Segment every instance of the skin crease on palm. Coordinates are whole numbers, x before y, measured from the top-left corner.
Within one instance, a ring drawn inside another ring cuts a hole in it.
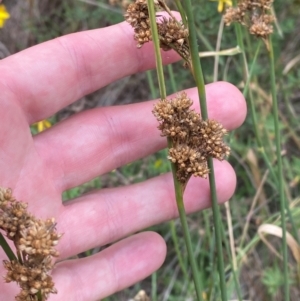
[[[77,114],[34,137],[30,133],[29,125],[50,116],[81,97],[123,77],[156,67],[152,44],[148,43],[138,50],[130,26],[124,22],[110,27],[68,35],[33,47],[0,61],[0,107],[0,186],[13,188],[14,197],[29,204],[28,210],[39,218],[56,217],[58,233],[65,233],[58,245],[60,256],[52,274],[59,294],[50,296],[48,300],[95,301],[131,285],[149,275],[160,267],[165,259],[166,247],[164,240],[156,233],[150,232],[128,235],[145,228],[177,217],[172,178],[169,173],[138,184],[110,189],[102,189],[63,204],[61,198],[62,192],[125,164],[151,154],[166,146],[166,139],[160,136],[155,118],[151,113],[154,101],[142,101],[137,104],[113,107],[98,108]],[[209,116],[221,122],[227,130],[232,130],[241,125],[246,115],[245,101],[238,89],[229,83],[217,82],[206,86]],[[187,212],[194,212],[210,206],[208,179],[191,178],[185,193],[185,204]],[[225,202],[233,195],[236,182],[234,170],[227,161],[214,161],[219,202]],[[114,242],[119,241],[96,255],[83,259],[63,260],[69,257],[94,247]],[[15,284],[0,282],[1,300],[13,301],[18,289]],[[180,60],[178,55],[170,51],[162,52],[164,65]],[[196,88],[186,91],[194,101],[195,109],[199,110]],[[7,257],[0,250],[0,259]],[[1,265],[0,276],[6,272]]]

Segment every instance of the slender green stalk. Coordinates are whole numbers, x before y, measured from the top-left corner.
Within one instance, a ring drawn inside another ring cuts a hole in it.
[[[230,261],[231,268],[236,294],[237,292],[238,300],[242,301],[242,297],[241,288],[238,277],[238,266],[236,256],[236,251],[234,243],[235,243],[234,238],[232,221],[229,202],[225,203],[225,204],[227,219],[227,225],[229,236],[230,245],[228,242],[228,239],[226,239],[225,228],[223,224],[222,228],[222,232],[223,240],[224,241],[227,252],[228,255],[231,260]]]
[[[18,260],[16,256],[8,244],[6,240],[0,231],[0,245],[3,249],[7,256],[10,261],[14,260],[16,261]]]
[[[269,37],[269,54],[270,72],[271,84],[272,100],[272,104],[274,123],[276,150],[278,172],[278,187],[280,199],[281,229],[282,227],[282,245],[283,261],[284,285],[284,301],[290,301],[289,288],[289,278],[288,259],[286,235],[286,224],[285,215],[286,203],[284,190],[283,167],[281,153],[281,136],[279,127],[279,123],[278,106],[276,88],[275,70],[274,61],[274,54],[272,40],[271,34]]]
[[[214,47],[210,44],[210,42],[201,31],[199,28],[196,28],[196,32],[198,37],[201,41],[201,42],[209,51],[213,52],[215,51]]]
[[[41,290],[39,290],[37,294],[38,300],[39,301],[45,301],[43,297],[42,296]]]
[[[244,92],[244,96],[246,96],[246,94],[245,89],[248,93],[248,99],[249,99],[248,103],[250,107],[250,114],[252,121],[256,140],[258,147],[259,152],[262,154],[263,158],[269,169],[271,174],[276,182],[277,182],[277,178],[273,168],[272,164],[267,155],[259,133],[257,118],[254,102],[253,97],[252,90],[248,89],[252,73],[249,74],[248,65],[245,51],[243,50],[245,49],[244,44],[241,25],[237,23],[235,23],[235,28],[237,39],[238,45],[242,50],[242,58],[244,69],[244,80],[246,83]],[[254,62],[252,66],[253,68],[254,66]]]
[[[279,184],[280,179],[276,175],[272,164],[265,151],[262,141],[260,137],[259,132],[257,125],[257,120],[255,108],[251,88],[249,91],[249,102],[252,121],[254,126],[254,130],[259,150],[263,157],[266,163],[277,186],[279,187],[280,183]],[[292,214],[287,202],[284,202],[290,222],[292,226],[293,236],[299,241],[297,229]],[[252,71],[249,75],[247,60],[245,52],[243,51],[243,57],[244,69],[245,67],[244,73],[246,77],[246,84],[244,92],[244,96],[246,96],[246,89],[249,84]],[[243,50],[244,49],[244,45],[242,35],[241,26],[236,23],[235,28],[239,47]],[[274,74],[274,87],[276,88],[275,77],[275,72]],[[278,114],[273,117],[278,119]],[[274,53],[273,55],[273,63],[274,65]],[[276,71],[273,65],[274,72]],[[274,103],[274,97],[272,97],[273,101]],[[236,6],[236,1],[234,1],[234,2]],[[254,62],[252,66],[254,66]],[[275,94],[276,90],[275,88]],[[277,110],[278,113],[278,107]],[[277,101],[276,104],[277,106]],[[274,111],[274,106],[273,109]],[[275,123],[275,118],[274,121]]]
[[[216,55],[214,59],[214,69],[213,78],[213,82],[216,82],[218,79],[218,75],[219,59],[219,55],[217,54],[220,50],[222,37],[223,33],[224,25],[224,18],[222,17],[220,22],[217,39],[216,46],[216,50],[215,48],[216,54]]]
[[[180,0],[175,0],[175,3],[177,8],[180,13],[182,20],[183,23],[186,27],[187,25],[186,15],[185,12],[183,8]]]
[[[146,72],[148,84],[150,88],[151,96],[154,100],[157,96],[157,92],[154,85],[152,74],[150,70],[149,70]]]
[[[18,251],[18,259],[17,257],[12,250],[5,239],[1,232],[0,233],[0,245],[3,249],[7,256],[10,261],[18,261],[21,263],[22,263],[22,259],[20,254]],[[44,301],[42,296],[41,291],[38,291],[37,295],[38,301]]]
[[[175,222],[173,220],[169,222],[171,233],[171,234],[173,242],[175,249],[176,254],[179,262],[179,265],[182,271],[185,278],[188,279],[189,279],[187,270],[183,261],[182,255],[180,251],[179,245],[178,238],[176,234]]]
[[[157,301],[157,272],[154,272],[151,277],[151,301]]]
[[[191,266],[192,274],[196,292],[197,298],[198,301],[202,301],[203,300],[202,295],[202,285],[197,265],[193,250],[192,245],[190,234],[187,221],[185,209],[182,196],[182,190],[180,186],[181,185],[176,185],[175,189],[176,197],[176,201],[178,209],[183,232],[183,234],[187,250],[189,261]],[[171,166],[175,169],[172,171],[176,171],[174,166]],[[175,175],[175,179],[177,182],[177,179]]]
[[[183,230],[183,233],[187,249],[189,261],[190,261],[195,288],[198,301],[202,301],[202,289],[199,274],[197,267],[196,262],[192,248],[192,245],[189,231],[186,216],[183,200],[183,193],[181,185],[177,179],[176,174],[176,169],[174,164],[171,164],[175,191],[176,201]],[[159,38],[157,30],[156,19],[154,4],[153,0],[147,0],[149,12],[151,31],[155,50],[156,64],[159,84],[161,100],[166,98],[166,92],[164,78],[162,61],[161,56],[159,44]],[[172,147],[171,139],[168,139],[168,148]]]
[[[243,50],[242,57],[243,57],[244,71],[245,78],[246,83],[243,94],[246,96],[248,91],[249,97],[249,101],[251,116],[254,128],[255,135],[259,150],[263,157],[277,186],[279,186],[279,180],[275,173],[273,166],[269,158],[266,153],[261,139],[259,133],[257,119],[253,97],[251,89],[248,90],[249,85],[253,71],[254,64],[259,51],[260,43],[256,51],[252,66],[249,74],[246,55],[244,51],[244,44],[242,36],[241,26],[236,23],[235,28],[239,47]],[[292,225],[293,236],[299,241],[297,229],[289,207],[285,201],[287,213],[290,221]],[[276,118],[278,118],[278,114],[277,116]],[[274,103],[274,97],[273,100]]]
[[[172,90],[172,94],[173,93],[177,91],[177,87],[174,75],[173,68],[171,64],[170,63],[167,67],[170,79],[171,86]]]
[[[193,70],[192,70],[194,77],[198,90],[202,118],[207,121],[208,115],[206,100],[205,88],[204,79],[200,62],[198,51],[198,47],[197,43],[193,12],[192,7],[191,0],[185,0],[185,9],[188,21],[189,35],[189,43],[191,54],[192,66]],[[221,293],[222,301],[228,300],[227,299],[226,282],[225,278],[224,269],[224,263],[222,245],[221,225],[222,221],[221,221],[217,198],[215,176],[213,162],[212,158],[208,158],[208,167],[210,170],[209,176],[209,180],[211,195],[213,215],[215,230],[216,243],[218,259],[218,268],[219,272]]]
[[[205,87],[203,74],[199,58],[199,55],[195,28],[194,19],[192,8],[191,0],[187,0],[183,3],[185,3],[185,9],[188,20],[189,38],[189,45],[191,53],[192,68],[192,72],[198,89],[199,98],[202,117],[204,120],[208,119],[208,114],[206,100]]]
[[[208,213],[208,210],[203,210],[202,213],[203,218],[204,222],[204,225],[205,233],[210,233],[211,226],[210,221],[210,217]],[[210,245],[211,245],[212,235],[207,235],[208,243]]]
[[[166,89],[165,85],[163,67],[161,53],[160,51],[159,38],[156,22],[156,16],[155,11],[154,4],[153,0],[147,0],[148,7],[149,11],[149,15],[151,28],[151,32],[154,46],[156,62],[156,67],[159,85],[160,95],[161,99],[166,99]]]
[[[258,149],[262,156],[269,169],[271,174],[277,185],[278,185],[278,178],[275,173],[273,166],[266,152],[259,133],[257,118],[253,97],[251,89],[248,89],[251,78],[253,71],[254,63],[259,52],[260,42],[256,51],[253,63],[251,67],[250,74],[248,70],[248,65],[247,61],[243,39],[241,24],[235,23],[235,28],[237,39],[238,45],[242,50],[242,56],[244,68],[244,76],[246,84],[243,93],[245,97],[248,93],[249,98],[250,114],[252,121],[255,135],[258,147]],[[291,216],[289,208],[287,208],[291,223],[294,225],[294,222]],[[237,1],[233,1],[235,6]]]
[[[246,81],[243,92],[244,98],[248,94],[248,90],[250,82],[251,81],[254,69],[255,66],[257,61],[258,55],[259,54],[262,43],[260,40],[256,49],[255,54],[253,59],[252,64],[250,68],[250,71],[247,78],[246,77]]]
[[[248,91],[249,95],[249,101],[251,116],[254,128],[255,135],[258,143],[259,147],[262,147],[262,145],[260,137],[258,133],[259,133],[257,125],[257,118],[254,103],[252,94],[251,89],[249,91],[248,88],[250,82],[250,78],[248,68],[247,60],[244,48],[245,48],[244,45],[241,28],[241,24],[235,23],[235,28],[238,45],[242,50],[242,58],[244,69],[244,80],[246,83],[245,87],[244,96],[246,96]],[[254,66],[254,62],[252,66],[253,68]]]
[[[213,218],[215,230],[216,245],[218,258],[217,257],[218,262],[218,266],[220,281],[221,295],[222,301],[228,300],[227,299],[227,293],[225,276],[224,269],[223,249],[222,246],[222,237],[221,232],[222,222],[218,205],[217,198],[215,178],[215,175],[213,165],[213,160],[212,158],[208,158],[208,166],[210,170],[209,177],[212,204]]]
[[[208,247],[209,252],[208,256],[208,260],[209,266],[208,264],[209,278],[211,279],[209,289],[210,301],[218,300],[219,290],[217,289],[219,281],[218,280],[218,273],[215,271],[217,270],[216,266],[216,262],[215,253],[216,253],[215,234],[214,228],[210,230],[210,232],[212,239],[210,239],[209,248]]]
[[[251,65],[250,73],[248,72],[248,68],[247,59],[245,54],[243,51],[243,58],[245,69],[245,78],[246,82],[243,94],[246,97],[248,93],[249,99],[250,113],[252,121],[254,128],[255,137],[257,142],[258,148],[258,149],[267,165],[274,180],[277,182],[277,179],[272,163],[269,158],[265,151],[265,148],[262,142],[259,132],[258,125],[257,116],[254,103],[252,91],[251,89],[248,89],[252,76],[253,70],[257,56],[259,52],[259,50],[261,43],[259,43],[255,55],[252,66]],[[241,25],[237,24],[236,25],[240,27],[240,26]],[[243,42],[241,38],[241,42],[243,45]],[[237,31],[240,33],[241,35],[241,31]]]

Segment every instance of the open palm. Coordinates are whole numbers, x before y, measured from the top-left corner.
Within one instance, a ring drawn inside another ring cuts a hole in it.
[[[122,23],[108,28],[73,34],[27,49],[0,62],[0,186],[13,188],[14,197],[29,204],[29,210],[39,218],[56,217],[58,233],[65,233],[59,244],[60,258],[52,274],[59,294],[50,296],[49,300],[95,301],[124,288],[144,278],[160,267],[165,258],[166,248],[164,241],[157,233],[149,232],[130,235],[149,226],[177,217],[177,211],[174,198],[172,177],[169,173],[138,184],[111,189],[102,189],[63,204],[61,197],[63,191],[165,147],[166,143],[157,129],[157,122],[151,112],[153,105],[152,101],[131,105],[93,109],[73,116],[38,135],[32,137],[29,125],[50,116],[81,97],[125,76],[155,67],[154,55],[150,44],[138,50],[132,37],[132,30],[128,24]],[[207,85],[208,106],[210,118],[218,120],[229,130],[238,127],[245,118],[246,108],[243,96],[235,87],[226,82]],[[203,179],[191,179],[185,194],[186,209],[189,213],[210,206],[210,195],[208,181]],[[235,174],[231,166],[225,162],[215,162],[219,202],[227,201],[233,193],[235,186]],[[69,257],[94,247],[108,244],[117,242],[98,254],[83,259],[63,260]],[[1,300],[13,300],[18,288],[13,284],[5,284],[0,281]],[[163,52],[165,64],[179,59],[175,53]],[[197,110],[197,91],[191,88],[187,93],[194,101]],[[0,259],[5,258],[5,254],[0,250]],[[5,274],[4,269],[0,266],[0,274]]]

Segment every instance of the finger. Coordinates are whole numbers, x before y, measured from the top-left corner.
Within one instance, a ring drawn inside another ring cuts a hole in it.
[[[157,128],[158,123],[152,114],[153,102],[147,102],[133,105],[96,109],[74,116],[49,130],[35,137],[35,143],[39,154],[53,172],[59,190],[65,190],[83,183],[101,174],[105,173],[125,164],[146,156],[166,146],[166,139],[161,137]],[[244,120],[246,113],[245,101],[239,90],[230,84],[222,82],[206,85],[209,117],[217,120],[230,130],[240,126]],[[187,91],[190,97],[195,100],[195,106],[199,107],[197,98],[198,94],[194,88]]]
[[[133,36],[133,30],[128,23],[124,22],[113,26],[67,35],[33,47],[11,56],[0,62],[1,73],[6,75],[0,78],[0,87],[9,91],[9,95],[12,100],[17,100],[24,111],[29,123],[49,117],[59,110],[83,96],[123,77],[155,67],[153,44],[145,44],[141,49],[137,49]],[[179,60],[179,56],[173,51],[162,52],[164,64]]]
[[[111,189],[105,189],[82,197],[66,205],[58,218],[58,228],[59,232],[65,233],[62,239],[62,243],[58,245],[62,259],[71,256],[100,245],[105,245],[132,233],[174,218],[178,216],[174,192],[174,187],[172,177],[169,173],[134,185]],[[207,179],[191,178],[191,179],[186,189],[184,198],[186,210],[188,213],[197,211],[206,208],[210,206],[210,193],[209,182]],[[214,162],[218,201],[221,203],[226,201],[233,195],[236,183],[235,173],[229,163],[225,161],[221,162]]]
[[[58,295],[51,295],[50,301],[57,301],[65,299],[76,301],[93,301],[101,299],[125,288],[147,277],[161,266],[165,258],[166,252],[166,246],[164,241],[158,234],[151,232],[144,232],[125,239],[119,242],[99,253],[90,257],[78,260],[69,260],[58,264],[54,270],[53,274],[55,283],[58,290]]]

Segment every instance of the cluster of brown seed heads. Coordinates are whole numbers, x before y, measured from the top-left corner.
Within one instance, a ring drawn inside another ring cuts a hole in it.
[[[0,187],[0,229],[4,232],[6,237],[14,243],[18,255],[15,260],[4,260],[3,263],[7,273],[3,279],[7,282],[16,282],[20,287],[20,293],[14,298],[18,301],[37,301],[39,293],[43,300],[46,300],[50,293],[55,293],[57,292],[54,286],[54,282],[49,274],[53,267],[52,257],[57,257],[59,254],[55,247],[62,235],[57,233],[55,227],[56,224],[54,218],[46,220],[41,220],[37,219],[27,211],[27,204],[15,200],[10,189]]]
[[[192,175],[205,178],[209,172],[207,165],[207,158],[212,157],[221,160],[230,153],[230,149],[223,141],[223,137],[227,132],[219,122],[212,120],[202,120],[199,114],[190,109],[193,101],[184,93],[182,93],[174,99],[163,99],[155,105],[153,113],[159,122],[159,128],[162,135],[171,138],[173,147],[169,149],[168,159],[172,161],[176,167],[176,176],[184,189],[189,179]],[[172,49],[179,53],[188,63],[190,59],[190,53],[188,45],[188,30],[183,23],[176,20],[172,15],[166,4],[163,0],[155,0],[156,8],[164,11],[168,13],[169,17],[161,17],[157,22],[160,46],[165,51]],[[125,16],[126,21],[134,28],[134,39],[138,42],[137,47],[140,48],[143,44],[152,40],[147,0],[136,0],[134,3],[128,6]]]
[[[273,33],[273,28],[272,23],[274,22],[275,18],[271,11],[273,0],[255,0],[257,1],[249,0],[239,0],[237,7],[229,7],[226,11],[224,17],[224,21],[227,26],[234,22],[237,22],[247,27],[250,33],[263,40],[268,48],[268,43],[267,39],[269,35]]]
[[[159,122],[159,129],[162,135],[170,138],[173,146],[169,150],[168,159],[172,161],[176,166],[177,171],[176,176],[184,188],[191,175],[206,178],[209,172],[207,165],[207,159],[210,157],[222,160],[230,154],[230,147],[223,142],[224,135],[228,133],[219,122],[212,120],[202,120],[200,114],[189,108],[194,104],[184,91],[173,99],[160,101],[154,106],[153,113]]]
[[[176,20],[172,15],[169,10],[167,6],[163,0],[155,0],[155,6],[157,10],[166,11],[169,15],[169,17],[158,17],[157,21],[157,25],[160,43],[161,48],[166,51],[173,49],[177,52],[186,60],[189,58],[188,41],[187,42],[188,34],[188,30],[181,21]],[[149,13],[147,4],[147,0],[136,0],[135,2],[129,5],[124,16],[126,21],[134,28],[134,38],[137,42],[137,47],[140,48],[146,43],[152,40],[152,35],[150,25]]]

